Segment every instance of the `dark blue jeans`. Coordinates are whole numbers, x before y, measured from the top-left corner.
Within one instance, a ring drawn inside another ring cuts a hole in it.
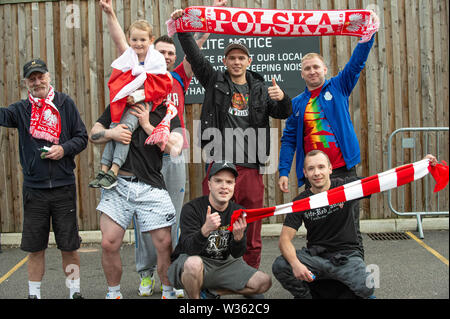
[[[349,260],[343,265],[336,266],[328,259],[317,256],[312,256],[306,247],[297,251],[297,258],[316,276],[315,280],[318,281],[322,279],[331,279],[339,281],[345,285],[356,295],[362,298],[367,298],[373,295],[375,289],[366,283],[369,273],[366,272],[366,266],[358,251],[347,256]],[[297,279],[294,275],[290,265],[283,256],[279,256],[275,260],[272,266],[272,271],[275,277],[285,289],[289,291],[295,298],[307,299],[311,299],[312,297],[308,283]]]

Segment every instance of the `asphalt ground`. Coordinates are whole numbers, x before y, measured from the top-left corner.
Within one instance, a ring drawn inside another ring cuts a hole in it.
[[[368,234],[363,234],[363,242],[365,249],[365,261],[374,277],[374,282],[378,287],[375,292],[376,299],[449,299],[449,230],[442,231],[425,231],[425,235],[423,240],[418,239],[417,233],[410,232],[417,241],[408,236],[408,240],[384,240],[380,241],[371,239]],[[26,254],[17,247],[2,247],[3,251],[0,255],[0,299],[25,299],[28,295]],[[106,282],[101,264],[101,248],[99,244],[85,244],[79,250],[81,261],[81,287],[83,296],[87,299],[104,299],[107,289]],[[43,299],[63,299],[68,297],[68,290],[65,285],[65,280],[61,264],[61,254],[57,248],[50,246],[46,252],[46,270],[41,289]],[[140,297],[137,293],[139,278],[135,269],[134,252],[134,244],[124,244],[121,249],[123,272],[121,284],[121,291],[125,299],[159,299],[161,295],[159,289],[159,279],[157,279],[157,289],[152,297]],[[278,237],[263,237],[263,243],[262,260],[260,270],[272,275],[271,268],[274,259],[280,254],[278,247]],[[292,299],[291,295],[281,287],[277,280],[272,276],[272,287],[265,295],[265,299]],[[298,236],[295,240],[295,246],[299,248],[304,246],[307,240],[302,236]],[[241,296],[228,296],[225,298],[241,298]]]

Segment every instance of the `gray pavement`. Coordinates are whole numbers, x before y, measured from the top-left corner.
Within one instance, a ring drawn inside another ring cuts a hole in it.
[[[363,239],[366,256],[366,263],[371,266],[372,271],[379,270],[379,288],[375,291],[376,299],[449,299],[449,267],[443,262],[413,239],[390,241],[373,241],[367,234],[363,234]],[[88,299],[104,299],[106,292],[106,283],[101,264],[101,249],[100,244],[84,244],[80,250],[81,266],[81,284],[83,296]],[[63,299],[68,297],[68,290],[65,286],[65,280],[62,269],[60,253],[54,246],[48,248],[46,255],[46,270],[41,289],[43,298],[52,299]],[[159,299],[161,295],[158,288],[153,296],[145,298],[137,295],[139,279],[135,269],[133,244],[124,244],[121,250],[123,266],[123,274],[121,284],[121,292],[126,299]],[[26,262],[0,284],[0,299],[25,299],[28,293],[27,278],[27,267]],[[440,254],[448,261],[449,257],[449,230],[425,231],[424,243]],[[0,280],[25,257],[26,253],[15,247],[2,246],[3,251],[0,255]],[[279,254],[277,237],[264,237],[261,270],[270,274],[272,262]],[[267,299],[292,299],[291,295],[281,287],[277,280],[272,276],[273,286],[265,295]],[[304,236],[298,236],[295,240],[296,247],[303,247],[306,243]],[[238,296],[232,296],[228,298],[241,298]]]

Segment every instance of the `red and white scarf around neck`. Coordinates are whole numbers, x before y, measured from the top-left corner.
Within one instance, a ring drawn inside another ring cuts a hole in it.
[[[334,35],[355,36],[363,38],[360,42],[368,42],[378,30],[380,24],[372,21],[369,10],[332,10],[328,11],[320,10],[287,10],[265,9],[232,8],[200,6],[193,6],[185,9],[185,16],[176,20],[170,19],[166,22],[169,36],[173,36],[177,32],[197,32],[249,36],[286,36],[290,37],[303,36],[329,36]]]
[[[45,99],[40,99],[32,96],[30,92],[28,94],[28,98],[32,106],[29,132],[34,138],[48,141],[54,144],[59,144],[59,139],[61,132],[61,119],[59,111],[53,102],[56,93],[51,85],[50,89]]]
[[[430,172],[436,183],[434,192],[440,191],[448,184],[449,178],[449,166],[444,162],[431,167],[428,158],[414,163],[406,165],[337,187],[321,193],[293,202],[272,207],[256,209],[242,209],[234,211],[228,229],[232,231],[232,226],[237,219],[242,215],[246,218],[246,222],[249,223],[269,217],[277,215],[292,213],[297,213],[361,198],[367,196],[392,189],[422,178]]]

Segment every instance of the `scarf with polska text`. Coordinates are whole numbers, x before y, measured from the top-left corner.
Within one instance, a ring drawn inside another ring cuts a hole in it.
[[[303,36],[321,36],[342,35],[362,37],[361,42],[368,42],[378,30],[380,23],[372,21],[370,10],[297,10],[255,9],[200,6],[193,6],[185,9],[182,17],[176,20],[170,19],[166,22],[168,33],[171,37],[177,32],[197,32],[223,34],[247,36],[286,36],[290,37]]]
[[[53,102],[55,96],[55,92],[52,86],[50,86],[49,91],[45,99],[40,99],[32,96],[30,92],[28,92],[28,98],[32,106],[31,113],[29,133],[31,134],[33,138],[46,140],[54,144],[59,144],[59,139],[61,132],[61,119],[59,111]]]
[[[358,199],[377,193],[392,189],[422,178],[430,172],[436,183],[434,192],[440,191],[448,184],[449,178],[449,167],[446,162],[432,166],[427,158],[414,163],[406,165],[378,174],[340,186],[324,192],[319,193],[297,201],[272,207],[257,209],[241,209],[234,211],[231,220],[229,230],[232,231],[234,222],[240,217],[244,216],[247,223],[249,223],[269,217],[283,214],[304,212],[309,210]]]

